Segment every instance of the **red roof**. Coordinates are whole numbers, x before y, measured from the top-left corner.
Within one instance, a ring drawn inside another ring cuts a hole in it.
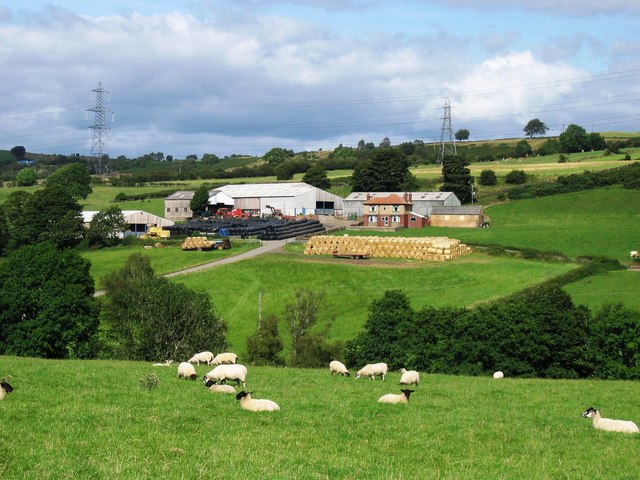
[[[364,202],[363,201],[364,205],[411,205],[411,203],[407,201],[398,195],[396,194],[392,194],[386,197],[374,197],[369,199]]]

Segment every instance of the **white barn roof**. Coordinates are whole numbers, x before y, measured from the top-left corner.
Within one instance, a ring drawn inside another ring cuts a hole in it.
[[[455,194],[452,192],[410,192],[412,196],[412,201],[443,201]],[[408,192],[353,192],[345,198],[345,201],[366,201],[368,194],[372,198],[383,197],[387,197],[393,194],[403,197]]]
[[[244,184],[229,184],[215,189],[233,198],[256,197],[266,198],[267,197],[295,197],[301,194],[305,194],[310,191],[319,189],[308,184],[299,182],[301,183],[266,183]]]

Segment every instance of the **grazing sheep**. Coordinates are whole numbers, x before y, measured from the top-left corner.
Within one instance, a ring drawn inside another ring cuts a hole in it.
[[[205,384],[209,391],[215,393],[224,393],[235,394],[236,390],[233,386],[229,385],[219,385],[214,383],[213,380],[209,380],[205,382]]]
[[[173,364],[175,362],[172,360],[165,360],[164,362],[160,363],[155,363],[151,366],[169,366]]]
[[[13,392],[13,388],[9,383],[5,381],[1,381],[0,384],[0,400],[3,400],[6,396],[9,393]]]
[[[188,360],[188,363],[200,365],[200,363],[205,363],[210,366],[212,362],[214,357],[213,353],[208,351],[204,351],[204,352],[197,353],[192,357]]]
[[[402,404],[408,404],[409,400],[410,394],[414,392],[414,390],[402,389],[400,394],[388,394],[381,396],[378,400],[379,403]]]
[[[504,373],[501,371],[497,371],[493,373],[493,379],[503,379],[504,377]]]
[[[247,370],[245,366],[240,364],[234,364],[232,365],[219,365],[205,375],[203,379],[205,383],[210,380],[212,380],[216,383],[223,383],[227,381],[235,381],[239,386],[241,382],[244,388],[246,388],[246,384]]]
[[[346,376],[350,376],[350,373],[344,364],[339,361],[335,360],[330,362],[329,366],[331,374],[332,375],[335,373],[339,375]]]
[[[414,370],[408,371],[404,368],[399,369],[401,376],[400,385],[418,385],[420,380],[418,372]]]
[[[240,391],[236,396],[236,399],[240,401],[240,406],[244,409],[254,412],[265,411],[277,411],[281,408],[274,402],[270,400],[264,399],[251,399],[251,392]]]
[[[190,363],[186,362],[181,362],[178,367],[178,377],[181,378],[195,380],[197,376],[195,369]]]
[[[593,427],[600,430],[616,432],[631,433],[640,433],[638,426],[633,421],[619,420],[606,418],[602,418],[598,409],[591,407],[582,413],[583,418],[592,418]]]
[[[238,359],[237,354],[230,352],[224,352],[226,353],[221,353],[215,356],[211,362],[211,364],[215,365],[228,364],[236,364]]]
[[[384,381],[388,368],[387,363],[378,363],[374,364],[368,364],[357,372],[355,376],[355,380],[362,376],[366,376],[374,380],[376,375],[380,375],[383,381]]]

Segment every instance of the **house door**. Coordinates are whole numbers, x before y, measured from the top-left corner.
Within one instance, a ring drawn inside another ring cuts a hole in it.
[[[389,226],[389,218],[388,216],[384,216],[383,218],[383,222],[385,227]]]

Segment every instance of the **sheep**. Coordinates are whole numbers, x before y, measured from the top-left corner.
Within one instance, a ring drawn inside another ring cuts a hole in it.
[[[493,379],[503,379],[504,377],[504,373],[501,371],[497,371],[493,373]]]
[[[187,361],[189,362],[187,363],[200,365],[200,363],[205,363],[210,366],[212,361],[213,361],[214,357],[213,353],[208,351],[202,351],[204,352],[197,353]]]
[[[216,383],[223,383],[226,381],[235,381],[238,386],[241,382],[244,388],[246,388],[246,384],[247,370],[245,366],[240,364],[234,364],[232,365],[219,365],[205,375],[203,379],[205,383],[210,380],[212,380]]]
[[[5,381],[1,381],[0,384],[0,400],[4,400],[7,394],[13,392],[13,388],[9,383]]]
[[[215,393],[226,393],[235,394],[236,390],[233,386],[229,385],[221,385],[215,384],[213,380],[208,380],[205,384],[209,391]]]
[[[386,373],[388,368],[386,363],[378,363],[374,364],[368,364],[357,372],[354,379],[359,379],[362,375],[369,377],[370,381],[371,379],[375,380],[375,375],[380,375],[383,381],[384,381]]]
[[[197,376],[195,369],[191,363],[185,362],[181,362],[178,366],[178,377],[181,378],[195,380]]]
[[[590,407],[582,413],[582,417],[587,418],[591,418],[592,420],[593,427],[600,430],[616,432],[631,433],[640,433],[638,426],[633,421],[619,420],[606,418],[602,418],[598,409]]]
[[[350,376],[350,373],[344,364],[339,361],[335,360],[330,362],[329,366],[331,374],[332,375],[335,373],[339,375],[346,376]]]
[[[236,399],[240,401],[240,406],[244,409],[254,412],[265,411],[277,411],[281,408],[274,402],[270,400],[264,399],[251,399],[251,392],[241,391],[236,395]]]
[[[155,363],[151,366],[157,367],[161,367],[173,365],[174,361],[169,359],[163,362],[159,363]]]
[[[402,394],[388,394],[381,396],[378,400],[379,403],[400,404],[408,404],[410,395],[415,390],[401,389]]]
[[[210,364],[216,365],[227,364],[236,364],[238,359],[237,354],[230,352],[224,352],[226,353],[221,353],[215,356]]]
[[[400,385],[418,385],[420,380],[418,372],[414,370],[408,371],[404,368],[399,369],[401,376]]]

